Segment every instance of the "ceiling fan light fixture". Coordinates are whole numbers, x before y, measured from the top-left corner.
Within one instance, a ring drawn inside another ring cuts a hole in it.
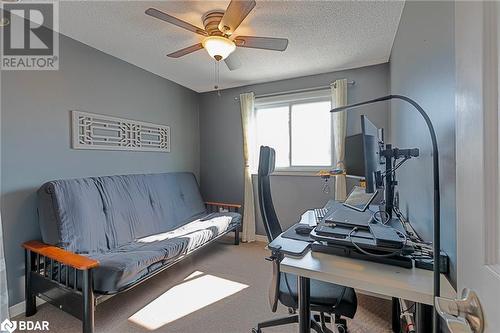
[[[231,40],[227,38],[220,36],[209,36],[202,41],[203,46],[211,57],[218,61],[222,60],[228,57],[236,48],[235,43]]]

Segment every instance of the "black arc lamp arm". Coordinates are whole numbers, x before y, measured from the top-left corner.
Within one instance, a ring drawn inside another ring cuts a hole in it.
[[[434,297],[440,296],[440,212],[440,200],[439,177],[439,161],[437,140],[435,131],[431,121],[428,115],[424,110],[417,102],[410,98],[402,95],[388,95],[379,98],[339,107],[333,109],[329,112],[338,112],[355,108],[365,105],[395,99],[402,100],[412,105],[420,114],[424,119],[431,137],[433,154],[433,174],[434,196],[434,220],[433,241],[434,263],[433,267],[434,289]],[[439,332],[439,318],[436,312],[434,312],[433,332]]]

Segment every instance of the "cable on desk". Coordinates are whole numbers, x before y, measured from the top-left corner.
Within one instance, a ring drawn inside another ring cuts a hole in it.
[[[376,257],[390,257],[396,255],[401,254],[406,245],[407,239],[406,235],[398,230],[389,226],[386,226],[387,228],[391,228],[395,230],[398,234],[403,236],[404,238],[404,242],[402,247],[396,251],[386,254],[378,254],[372,253],[363,249],[356,244],[353,239],[352,236],[354,232],[358,231],[358,227],[354,227],[349,233],[348,236],[351,243],[357,250],[366,255]]]
[[[412,302],[414,303],[406,309],[402,309],[402,312],[406,312],[413,311],[414,307],[415,309],[416,302]]]
[[[394,160],[394,164],[392,168],[383,173],[383,177],[382,178],[386,177],[387,174],[394,174],[397,169],[403,165],[406,161],[410,159],[409,157],[405,157],[403,160],[396,164],[396,160]]]
[[[415,333],[415,326],[414,321],[415,311],[415,307],[416,303],[415,302],[410,306],[407,305],[407,301],[403,299],[399,299],[400,317],[401,320],[405,322],[403,326],[403,328],[402,332],[407,333]]]
[[[381,210],[374,212],[372,216],[375,221],[384,225],[388,225],[387,224],[391,219],[390,215],[385,211]],[[376,217],[378,216],[376,215],[380,215],[380,219]]]
[[[407,221],[400,210],[397,206],[393,206],[393,210],[396,215],[401,223],[410,240],[414,242],[414,245],[416,245],[423,248],[426,248],[432,252],[433,252],[433,248],[431,244],[433,243],[429,242],[425,242],[417,233],[414,229],[410,222]]]

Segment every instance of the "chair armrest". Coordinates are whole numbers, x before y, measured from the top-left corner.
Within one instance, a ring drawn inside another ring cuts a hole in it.
[[[242,205],[238,204],[226,203],[212,202],[208,201],[204,203],[206,204],[204,205],[213,206],[226,208],[232,208],[241,209]]]
[[[63,264],[74,268],[80,270],[86,270],[98,267],[99,265],[99,261],[65,250],[55,246],[46,244],[35,240],[26,242],[22,245],[25,249],[49,258]]]

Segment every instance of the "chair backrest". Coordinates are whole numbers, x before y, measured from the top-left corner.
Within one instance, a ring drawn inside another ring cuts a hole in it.
[[[267,146],[261,146],[260,149],[258,173],[258,197],[261,215],[269,242],[270,242],[283,232],[274,208],[271,192],[270,181],[270,174],[274,171],[275,163],[275,153],[274,149]]]

